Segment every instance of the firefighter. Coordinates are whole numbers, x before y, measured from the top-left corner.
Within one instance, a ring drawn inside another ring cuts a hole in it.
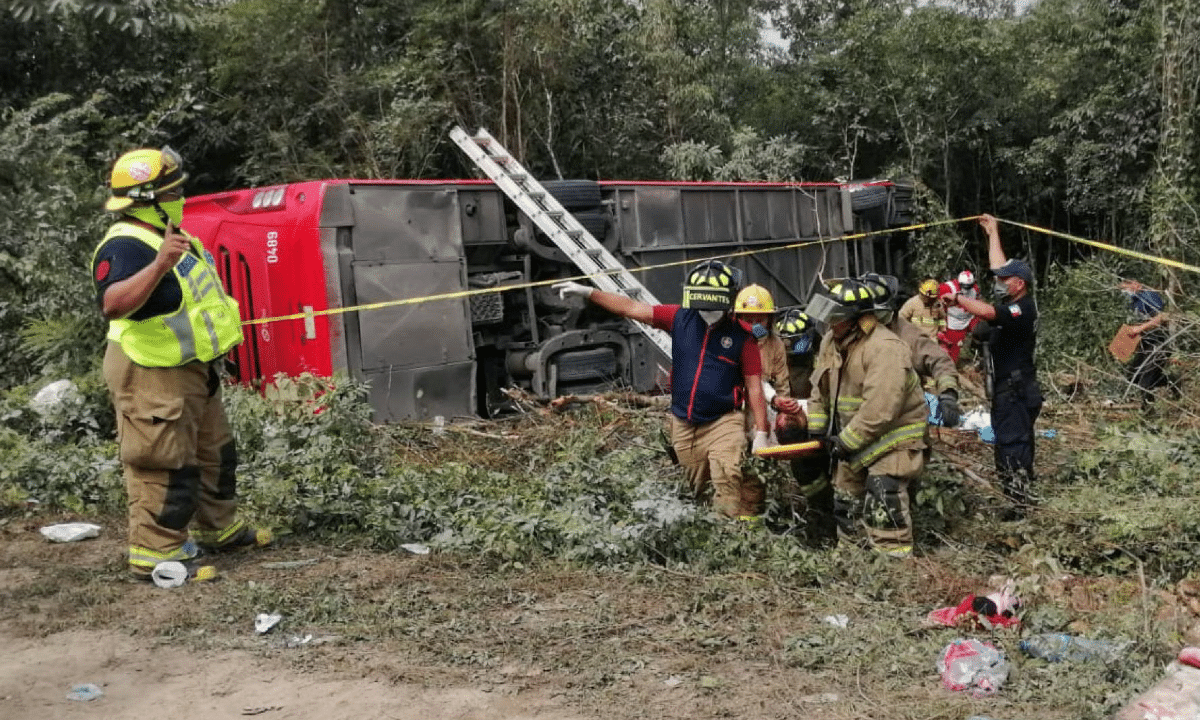
[[[759,508],[751,501],[762,494],[761,487],[745,487],[742,464],[747,442],[739,399],[744,392],[754,419],[753,450],[771,446],[767,408],[763,393],[761,355],[752,333],[730,315],[737,286],[734,269],[716,260],[702,263],[689,272],[683,291],[683,305],[652,305],[570,281],[553,285],[561,298],[579,296],[615,314],[670,332],[672,339],[672,398],[669,418],[671,442],[679,462],[684,469],[693,495],[699,500],[712,490],[714,508],[725,516],[754,520]]]
[[[758,345],[762,364],[762,376],[765,399],[771,410],[788,414],[796,413],[800,405],[792,397],[787,352],[782,340],[774,331],[773,317],[775,312],[774,300],[769,291],[757,284],[752,284],[739,291],[735,299],[733,313],[753,335]],[[752,418],[748,418],[752,427]]]
[[[875,293],[876,315],[880,322],[900,338],[910,348],[912,366],[924,383],[929,383],[938,399],[938,414],[941,424],[946,427],[956,427],[961,419],[961,410],[959,402],[959,379],[955,365],[937,342],[908,322],[897,316],[895,308],[898,280],[893,276],[868,273],[861,278]]]
[[[900,318],[913,324],[923,333],[936,340],[938,333],[944,328],[946,315],[945,308],[939,303],[937,294],[938,282],[932,278],[926,278],[919,285],[918,294],[908,299],[901,307],[899,311]]]
[[[851,279],[834,282],[831,288],[821,288],[806,307],[809,316],[828,327],[814,372],[813,389],[809,402],[809,426],[812,433],[825,435],[828,451],[833,462],[834,510],[839,542],[865,539],[872,549],[893,557],[910,556],[914,542],[907,484],[923,470],[927,408],[908,346],[877,320],[875,292],[865,282]]]
[[[236,447],[221,401],[217,362],[243,339],[237,302],[225,294],[210,255],[197,240],[180,229],[184,205],[182,186],[187,177],[178,154],[166,148],[133,150],[119,157],[112,170],[106,210],[120,214],[93,253],[92,270],[101,312],[109,322],[103,372],[116,413],[120,456],[129,495],[129,570],[138,579],[149,579],[157,564],[173,560],[184,564],[189,581],[209,581],[217,576],[216,568],[197,561],[202,549],[219,550],[270,544],[271,532],[247,525],[236,517]]]
[[[969,298],[960,293],[948,294],[942,298],[945,303],[963,308],[984,322],[975,329],[987,341],[988,373],[987,384],[991,397],[991,420],[996,439],[994,450],[995,463],[1004,493],[1013,504],[1006,516],[1018,520],[1031,500],[1031,487],[1034,480],[1034,426],[1044,401],[1036,377],[1035,356],[1038,310],[1032,296],[1033,274],[1028,264],[1020,260],[1006,258],[1000,240],[997,219],[985,213],[978,219],[987,236],[992,271],[996,278],[994,292],[997,303],[993,305],[982,300]]]
[[[811,389],[810,377],[813,367],[813,363],[820,345],[820,336],[808,315],[799,308],[793,308],[786,311],[776,324],[775,331],[782,341],[786,350],[789,373],[789,385],[796,397],[807,398]]]

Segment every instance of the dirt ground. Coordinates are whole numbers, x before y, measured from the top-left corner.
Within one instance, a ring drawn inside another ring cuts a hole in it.
[[[165,707],[198,719],[260,716],[267,720],[314,718],[341,720],[441,718],[531,720],[538,718],[572,720],[590,717],[568,707],[552,690],[513,680],[520,672],[504,667],[491,681],[426,667],[407,668],[412,681],[397,680],[393,662],[372,663],[369,652],[324,652],[336,639],[317,637],[300,646],[301,637],[282,630],[259,636],[253,629],[253,617],[219,619],[228,626],[215,632],[201,625],[172,639],[172,615],[205,611],[204,597],[250,580],[229,578],[212,585],[163,590],[119,577],[119,533],[107,527],[101,538],[66,544],[42,542],[34,522],[0,528],[0,596],[4,609],[0,631],[0,717],[9,720],[42,720],[46,718],[95,718],[129,720],[163,716]],[[90,683],[101,688],[102,696],[89,701],[67,699],[74,686]]]
[[[460,559],[290,544],[220,560],[223,580],[168,591],[124,578],[120,521],[103,519],[101,537],[73,543],[48,543],[37,528],[64,519],[0,518],[0,699],[0,719],[87,718],[119,720],[160,716],[164,707],[178,708],[192,717],[357,720],[368,718],[552,719],[877,717],[890,705],[905,709],[891,717],[966,717],[973,703],[943,691],[922,650],[920,683],[900,677],[900,690],[865,676],[852,691],[839,681],[841,652],[792,660],[798,634],[822,644],[840,635],[857,644],[874,643],[877,631],[867,620],[843,632],[820,620],[838,612],[860,617],[877,603],[822,596],[816,589],[784,587],[758,576],[695,577],[665,570],[601,573],[561,567],[490,573]],[[253,630],[257,612],[280,612],[285,619],[263,636]],[[104,695],[86,702],[66,698],[74,686],[87,683],[100,687]],[[911,592],[957,594],[961,588],[944,579]],[[274,570],[277,563],[310,563]]]
[[[566,709],[545,691],[535,690],[509,695],[481,685],[439,688],[410,684],[393,684],[370,678],[348,678],[321,672],[297,672],[278,659],[236,650],[191,652],[167,645],[153,644],[113,631],[72,630],[40,638],[15,637],[8,626],[0,632],[0,643],[6,650],[0,658],[0,715],[10,720],[57,718],[104,718],[108,720],[131,720],[163,716],[165,708],[174,708],[196,718],[230,718],[256,715],[274,720],[325,718],[335,720],[444,718],[532,720],[538,718],[565,720],[585,717]],[[73,685],[91,683],[102,688],[103,696],[89,702],[66,699]]]

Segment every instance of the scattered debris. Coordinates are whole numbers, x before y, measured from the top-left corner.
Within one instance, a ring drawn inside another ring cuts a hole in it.
[[[1007,679],[1009,672],[1009,664],[1001,651],[991,644],[972,639],[959,638],[947,645],[938,660],[937,666],[945,688],[955,691],[965,691],[977,698],[996,694]]]
[[[42,417],[47,417],[65,406],[82,403],[82,396],[75,384],[70,379],[62,379],[48,384],[42,387],[29,402],[29,407]]]
[[[188,569],[183,563],[175,561],[160,562],[155,566],[151,574],[152,580],[157,587],[165,589],[177,588],[185,584],[188,577]]]
[[[430,553],[430,548],[424,544],[416,543],[407,543],[399,545],[401,548],[415,554],[422,555],[426,555]]]
[[[1164,676],[1153,686],[1133,699],[1115,716],[1115,720],[1162,720],[1192,718],[1200,717],[1200,669],[1191,665],[1191,659],[1200,655],[1200,648],[1188,647],[1180,651],[1179,660],[1168,664]]]
[[[282,615],[277,613],[259,613],[255,619],[255,629],[258,634],[265,634],[278,624],[282,620]]]
[[[48,540],[54,542],[69,542],[98,537],[102,526],[89,523],[78,522],[45,526],[40,528],[40,533]]]
[[[99,686],[89,683],[85,684],[78,684],[71,687],[70,692],[67,693],[66,698],[75,701],[91,701],[99,698],[104,694]]]
[[[966,630],[1016,627],[1021,622],[1016,616],[1016,612],[1020,606],[1020,600],[1013,594],[1011,582],[1000,591],[984,595],[967,595],[957,606],[945,607],[930,612],[926,617],[926,626],[937,626],[958,627]]]
[[[1050,662],[1100,660],[1106,662],[1112,662],[1120,658],[1128,644],[1084,638],[1061,633],[1045,633],[1020,640],[1019,646],[1022,651],[1033,657],[1044,659]]]
[[[843,614],[825,616],[822,621],[837,628],[847,628],[849,623],[849,617]]]
[[[673,688],[678,686],[683,683],[682,679],[676,676],[672,676],[667,679],[663,681],[663,684],[669,687]]]

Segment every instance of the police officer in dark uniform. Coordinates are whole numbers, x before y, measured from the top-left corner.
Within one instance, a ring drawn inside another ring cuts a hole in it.
[[[1034,426],[1044,401],[1037,380],[1034,362],[1038,314],[1037,307],[1031,295],[1033,276],[1028,264],[1020,260],[1006,258],[1000,242],[997,219],[984,213],[978,220],[988,236],[990,264],[996,280],[994,305],[956,293],[948,293],[943,296],[944,301],[965,309],[989,324],[982,334],[987,343],[990,357],[988,384],[991,390],[991,420],[996,439],[994,450],[996,466],[1003,490],[1014,506],[1011,517],[1021,517],[1030,500],[1030,487],[1034,478]]]

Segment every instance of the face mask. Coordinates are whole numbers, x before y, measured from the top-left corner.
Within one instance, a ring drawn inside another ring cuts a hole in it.
[[[184,200],[181,198],[177,200],[164,202],[159,203],[159,207],[165,212],[173,226],[179,227],[182,221],[184,204]]]
[[[751,330],[752,335],[757,339],[761,339],[767,336],[769,332],[767,328],[760,323],[756,323],[752,325]]]
[[[721,319],[725,312],[718,310],[701,310],[697,312],[707,325],[711,326]]]
[[[1000,280],[996,280],[993,289],[993,294],[996,299],[1003,300],[1008,296],[1009,290],[1006,284]]]

